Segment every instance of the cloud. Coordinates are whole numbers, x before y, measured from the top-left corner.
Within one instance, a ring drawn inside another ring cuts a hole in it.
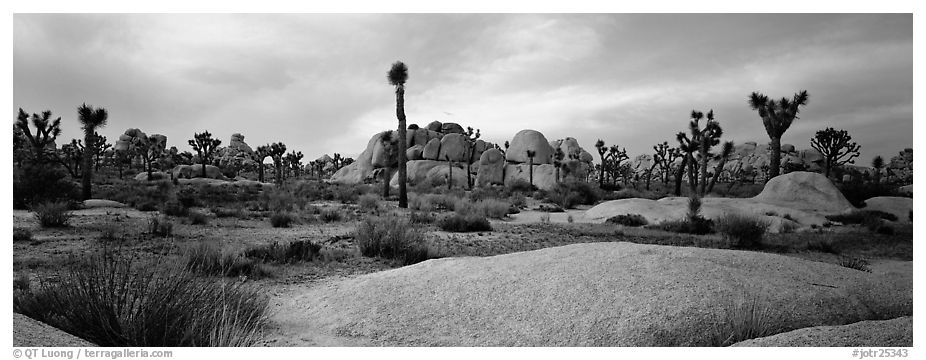
[[[450,121],[481,129],[485,139],[501,143],[522,128],[535,128],[551,139],[573,136],[589,149],[597,138],[627,147],[631,154],[649,152],[652,144],[673,139],[675,133],[685,129],[689,111],[714,109],[728,137],[737,141],[767,141],[760,121],[744,100],[754,90],[779,98],[807,88],[812,100],[782,140],[806,148],[814,131],[829,126],[847,129],[863,147],[863,159],[893,153],[912,144],[912,16],[905,14],[367,14],[328,15],[324,14],[15,14],[14,19],[14,105],[32,112],[50,109],[64,118],[64,139],[79,136],[75,110],[83,101],[108,108],[111,122],[103,133],[113,138],[130,126],[169,136],[169,143],[183,149],[194,132],[209,130],[225,142],[232,133],[243,133],[251,146],[280,141],[314,159],[324,153],[358,154],[372,134],[396,126],[393,89],[384,78],[390,64],[400,59],[410,66],[405,108],[410,122]]]

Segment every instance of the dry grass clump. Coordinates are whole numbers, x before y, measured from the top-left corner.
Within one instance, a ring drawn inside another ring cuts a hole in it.
[[[770,225],[767,221],[756,216],[729,213],[715,220],[715,230],[721,233],[727,239],[731,241],[734,248],[739,248],[752,249],[761,248],[763,237]]]
[[[173,224],[167,216],[161,215],[159,216],[153,216],[149,218],[148,223],[148,233],[157,236],[164,237],[168,237],[172,235],[173,228]]]
[[[275,228],[289,228],[295,220],[295,218],[290,212],[284,212],[276,212],[271,215],[270,219],[271,225]]]
[[[69,203],[65,201],[54,201],[50,202],[44,202],[34,206],[32,209],[34,211],[36,219],[37,219],[42,227],[66,227],[72,216]]]
[[[422,231],[414,226],[406,219],[396,216],[385,216],[383,217],[368,217],[359,224],[354,231],[354,238],[363,256],[372,257],[379,257],[400,260],[405,266],[438,257],[430,249]]]
[[[768,336],[777,333],[773,323],[769,307],[760,303],[757,297],[744,297],[744,298],[727,306],[724,310],[724,314],[720,322],[714,329],[714,338],[712,346],[728,346],[746,340]]]

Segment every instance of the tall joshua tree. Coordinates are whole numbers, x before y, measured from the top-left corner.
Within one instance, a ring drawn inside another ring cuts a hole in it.
[[[271,156],[270,145],[266,144],[257,147],[255,151],[255,159],[257,163],[258,171],[259,182],[264,182],[264,166],[263,162],[267,157]]]
[[[528,150],[527,149],[526,154],[529,159],[529,182],[532,187],[533,185],[533,161],[536,154],[536,152],[532,150]]]
[[[476,129],[474,132],[472,127],[467,127],[467,131],[465,135],[467,141],[465,142],[466,150],[467,184],[467,186],[471,191],[473,186],[472,171],[471,165],[473,161],[477,160],[479,159],[473,159],[475,152],[476,140],[478,140],[481,134],[479,129]]]
[[[560,169],[563,165],[563,161],[565,158],[565,153],[563,152],[561,147],[557,147],[554,153],[553,159],[555,170],[555,180],[557,183],[560,182]]]
[[[389,83],[395,87],[396,101],[396,114],[398,121],[398,133],[399,137],[397,153],[398,157],[399,208],[408,208],[407,199],[407,189],[406,185],[407,177],[406,154],[406,119],[404,111],[404,102],[405,84],[408,78],[408,68],[403,62],[399,61],[393,63],[387,75]]]
[[[221,139],[212,139],[212,134],[205,130],[203,133],[198,133],[194,134],[194,139],[188,140],[188,144],[197,152],[200,158],[202,166],[202,170],[201,177],[206,178],[207,177],[206,170],[206,165],[210,163],[213,155],[220,144],[221,146]]]
[[[96,147],[95,141],[99,140],[95,136],[96,130],[105,126],[108,118],[108,112],[103,108],[94,108],[84,103],[78,109],[78,119],[84,132],[84,137],[85,151],[83,151],[82,180],[82,198],[85,200],[91,198],[92,192],[91,185],[93,166],[93,151]]]
[[[854,158],[859,156],[860,145],[851,141],[852,137],[844,130],[839,130],[829,127],[825,129],[817,131],[814,138],[811,139],[811,146],[822,154],[824,159],[825,176],[829,177],[833,168],[849,163],[854,164]]]
[[[599,154],[601,162],[599,169],[599,188],[603,188],[603,183],[605,167],[606,162],[605,159],[605,155],[609,149],[605,145],[605,141],[598,139],[595,144],[595,146]]]
[[[627,155],[626,148],[621,148],[616,144],[608,147],[608,154],[605,160],[608,165],[611,181],[612,184],[616,184],[617,178],[623,169],[622,164],[624,161],[629,160],[629,156]],[[627,180],[626,176],[622,176],[625,183],[625,185]]]
[[[781,138],[788,129],[794,120],[798,118],[800,107],[804,106],[808,103],[809,95],[805,89],[800,92],[794,94],[792,99],[788,99],[784,97],[777,101],[769,98],[767,96],[757,92],[753,92],[749,97],[748,102],[751,108],[757,111],[771,140],[771,152],[769,172],[767,179],[770,179],[780,174],[781,148]]]

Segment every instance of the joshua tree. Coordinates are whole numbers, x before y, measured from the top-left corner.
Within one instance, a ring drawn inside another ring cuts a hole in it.
[[[710,151],[713,146],[719,144],[722,133],[722,129],[719,124],[714,118],[713,111],[711,110],[706,114],[707,121],[704,128],[697,135],[699,138],[697,142],[698,143],[700,174],[698,182],[698,194],[703,197],[706,193],[708,182],[708,163],[712,156]],[[694,120],[692,130],[695,131],[698,120],[700,120],[701,112],[693,111],[691,116]]]
[[[806,90],[794,94],[793,99],[789,99],[783,97],[779,100],[770,100],[767,96],[757,92],[751,93],[748,102],[751,108],[757,111],[771,140],[771,152],[769,173],[767,179],[770,179],[780,174],[781,148],[781,138],[795,119],[799,119],[798,115],[800,108],[808,103],[809,95]]]
[[[562,151],[561,147],[557,147],[554,153],[553,159],[555,170],[555,181],[558,183],[560,180],[560,168],[562,165],[566,154]]]
[[[504,153],[506,154],[510,146],[510,145],[509,141],[506,140],[504,144]]]
[[[529,182],[532,187],[533,185],[533,160],[535,155],[536,155],[535,151],[531,150],[526,150],[526,154],[529,159]]]
[[[681,155],[680,150],[677,148],[669,147],[668,142],[664,142],[653,146],[654,152],[653,160],[659,167],[661,176],[663,183],[667,185],[668,183],[672,166]]]
[[[147,179],[151,180],[153,169],[153,164],[157,163],[160,158],[163,157],[166,150],[166,142],[160,141],[158,140],[161,135],[153,134],[146,137],[139,137],[134,139],[132,148],[135,150],[135,154],[142,158],[147,175]]]
[[[627,155],[626,148],[622,149],[617,145],[613,145],[608,148],[608,154],[605,159],[610,175],[612,184],[616,184],[618,175],[626,172],[622,168],[622,163],[627,160],[629,160],[629,156]],[[626,185],[626,176],[622,176]]]
[[[676,178],[676,195],[680,195],[681,178],[684,173],[684,167],[688,166],[689,183],[692,192],[696,192],[698,196],[703,196],[707,188],[708,183],[707,174],[707,166],[711,156],[710,149],[717,144],[722,133],[719,123],[715,121],[712,110],[707,113],[707,121],[703,129],[699,126],[699,121],[705,118],[705,113],[693,110],[690,116],[691,120],[689,124],[690,137],[683,132],[677,133],[677,139],[680,144],[681,151],[685,154]],[[698,153],[698,159],[693,155]]]
[[[873,179],[876,185],[880,185],[881,176],[881,172],[885,165],[883,157],[879,155],[873,158],[872,163],[872,167],[874,170]]]
[[[202,172],[201,174],[203,178],[207,177],[206,170],[206,165],[210,163],[213,155],[218,146],[221,144],[221,139],[212,139],[212,134],[205,130],[203,133],[194,134],[194,139],[188,140],[189,145],[196,151],[199,156],[202,166]]]
[[[282,166],[283,158],[286,152],[286,145],[281,142],[277,142],[270,145],[269,151],[270,149],[269,155],[273,161],[274,165],[275,173],[275,182],[279,185],[281,185],[283,181],[283,170]]]
[[[94,108],[84,103],[78,109],[78,119],[84,132],[84,141],[87,150],[83,152],[82,181],[82,198],[86,200],[91,198],[92,192],[91,185],[93,166],[92,168],[93,154],[92,149],[96,149],[95,139],[96,130],[105,126],[107,122],[108,112],[103,108]]]
[[[715,167],[713,177],[712,177],[709,185],[706,190],[706,193],[710,193],[715,185],[729,158],[732,154],[734,150],[734,144],[731,140],[723,143],[720,154],[717,155],[715,159],[719,161],[718,165]]]
[[[94,133],[93,136],[94,140],[93,143],[93,147],[91,148],[95,170],[99,170],[100,165],[103,161],[103,158],[106,153],[113,145],[107,142],[107,138],[98,134],[99,133]]]
[[[39,164],[43,164],[47,161],[46,154],[50,151],[49,147],[53,147],[56,137],[61,134],[60,123],[61,117],[49,122],[52,115],[51,111],[46,110],[40,115],[33,113],[31,117],[20,108],[17,119],[16,125],[21,131],[31,148],[31,156],[34,163]],[[29,127],[30,120],[36,132],[33,134]]]
[[[474,160],[473,157],[475,153],[475,149],[476,141],[480,136],[480,130],[476,129],[474,134],[473,127],[467,127],[467,133],[465,134],[467,137],[465,144],[466,145],[467,173],[467,185],[470,190],[472,190],[473,184],[473,180],[471,176],[472,171],[471,169],[471,165]]]
[[[292,171],[293,169],[293,176],[299,176],[299,171],[302,166],[301,161],[304,156],[301,152],[297,152],[293,150],[290,153],[286,154],[286,161]]]
[[[256,162],[257,162],[259,182],[264,182],[264,166],[263,162],[267,157],[271,156],[270,146],[271,145],[268,144],[259,146],[255,149],[254,156]]]
[[[829,127],[825,129],[817,131],[814,138],[811,139],[811,146],[822,154],[824,159],[824,164],[825,174],[828,178],[832,169],[845,164],[854,164],[854,158],[859,156],[860,145],[851,141],[852,137],[844,130],[836,130],[833,128]]]
[[[72,139],[71,143],[62,145],[55,153],[57,162],[61,164],[73,178],[81,178],[82,163],[84,158],[84,145],[80,140]]]
[[[595,144],[595,146],[599,154],[601,162],[599,169],[599,188],[602,188],[603,186],[604,173],[606,161],[605,159],[605,155],[608,150],[606,146],[604,140],[598,139]]]
[[[400,61],[393,63],[387,75],[389,83],[395,87],[396,101],[396,113],[398,121],[398,133],[399,137],[397,153],[398,157],[399,208],[407,208],[407,189],[406,185],[407,177],[406,152],[406,119],[404,111],[404,102],[405,84],[408,78],[408,69],[406,65]]]

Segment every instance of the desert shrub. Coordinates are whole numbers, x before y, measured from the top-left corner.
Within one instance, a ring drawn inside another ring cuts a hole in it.
[[[185,263],[186,267],[191,271],[202,274],[216,276],[234,277],[245,276],[253,278],[260,278],[269,277],[273,274],[267,267],[257,260],[246,257],[242,254],[222,249],[217,243],[211,242],[201,242],[193,246],[189,247],[184,255]]]
[[[540,216],[539,221],[542,224],[550,224],[551,222],[551,220],[550,215],[545,213]]]
[[[326,246],[321,248],[319,254],[322,260],[326,262],[341,262],[347,259],[353,258],[358,256],[358,250],[355,248],[350,248],[332,247]]]
[[[524,195],[518,194],[514,194],[508,197],[508,201],[513,208],[518,209],[525,208],[527,205],[526,197]]]
[[[646,226],[647,228],[660,230],[677,233],[691,234],[700,235],[709,234],[714,232],[714,225],[712,220],[698,216],[694,218],[689,218],[678,220],[674,220],[664,221],[658,224],[648,225]]]
[[[553,189],[548,193],[558,193],[566,195],[557,196],[564,202],[556,202],[565,208],[570,208],[576,205],[594,205],[600,198],[599,190],[593,185],[583,181],[569,179],[555,185]]]
[[[508,203],[500,200],[494,199],[484,199],[476,203],[477,208],[487,217],[491,218],[500,219],[505,218],[509,212],[511,207]]]
[[[153,216],[149,218],[148,223],[148,227],[147,229],[149,234],[162,237],[168,237],[172,235],[173,225],[170,219],[165,216],[161,215],[162,216]]]
[[[417,194],[411,198],[409,202],[409,207],[414,210],[427,211],[455,210],[456,206],[460,199],[460,197],[449,194]]]
[[[773,319],[771,316],[769,307],[765,305],[760,305],[757,298],[753,297],[747,300],[741,300],[725,307],[723,317],[713,330],[713,346],[728,346],[741,341],[768,336],[778,332],[773,326]]]
[[[796,223],[792,221],[782,221],[781,225],[779,229],[779,233],[792,233],[796,231],[799,227],[799,224]]]
[[[813,241],[807,243],[806,248],[807,250],[812,251],[827,253],[835,254],[839,254],[839,250],[835,248],[832,242],[828,241]]]
[[[219,218],[226,218],[230,217],[241,218],[245,218],[246,216],[245,212],[241,208],[237,208],[230,209],[218,207],[212,207],[210,210]]]
[[[646,218],[641,215],[637,214],[622,214],[611,217],[605,221],[608,223],[612,223],[626,226],[635,227],[644,226],[648,224]]]
[[[313,243],[308,240],[301,240],[283,244],[275,242],[269,244],[252,247],[244,251],[244,256],[266,262],[291,263],[301,261],[314,261],[319,255],[321,246]]]
[[[501,190],[496,187],[492,186],[487,187],[485,186],[481,186],[473,189],[467,196],[468,199],[474,202],[476,202],[488,199],[496,199],[503,198],[506,196],[503,196],[504,189]]]
[[[65,201],[55,201],[53,202],[44,202],[37,205],[33,206],[32,210],[34,211],[36,219],[37,219],[42,227],[63,227],[67,226],[72,214],[70,211],[70,204]]]
[[[873,220],[874,219],[881,219],[893,221],[898,220],[897,216],[893,214],[875,210],[856,210],[849,212],[840,214],[828,215],[825,216],[827,220],[839,222],[845,224],[864,224]]]
[[[835,184],[837,187],[851,204],[856,207],[865,207],[865,200],[879,196],[901,196],[904,194],[898,194],[893,188],[879,184],[861,181],[849,181]]]
[[[410,215],[409,221],[414,224],[429,224],[433,223],[436,219],[434,215],[428,212],[413,211]]]
[[[277,212],[288,212],[293,210],[296,200],[295,195],[286,189],[278,187],[273,187],[275,188],[268,189],[262,192],[259,198],[260,209],[263,210]]]
[[[438,227],[444,231],[453,232],[467,232],[492,231],[492,227],[486,217],[476,214],[463,215],[456,213],[442,217],[438,221]]]
[[[616,200],[632,198],[641,198],[655,200],[661,198],[661,194],[651,191],[643,191],[631,188],[626,188],[616,191],[603,191],[600,197],[604,200]]]
[[[512,193],[529,194],[533,193],[535,191],[536,187],[532,185],[529,181],[522,179],[516,179],[505,184],[508,191]]]
[[[363,256],[372,257],[379,257],[399,260],[405,265],[413,264],[435,257],[431,252],[425,240],[423,232],[411,225],[409,221],[396,216],[388,216],[384,217],[368,217],[359,224],[354,231],[354,238]]]
[[[214,187],[206,186],[202,188],[204,194],[198,194],[201,192],[197,189],[192,187],[183,187],[178,189],[176,195],[176,199],[183,207],[188,208],[200,205],[199,201],[197,201],[197,197],[202,196],[209,196],[211,192],[205,189],[210,189]]]
[[[842,256],[839,260],[837,264],[844,267],[866,272],[871,272],[870,267],[870,263],[863,259],[852,257]]]
[[[343,215],[339,209],[333,209],[329,208],[321,211],[320,217],[321,220],[327,223],[340,221],[343,219]]]
[[[14,168],[13,195],[13,208],[18,209],[24,209],[35,204],[50,202],[75,201],[80,199],[79,189],[75,183],[69,180],[66,172],[59,167],[51,164],[41,165],[26,164],[21,168]]]
[[[158,207],[156,203],[151,201],[143,201],[137,203],[133,206],[138,210],[144,212],[148,212],[159,211]]]
[[[575,222],[574,218],[570,213],[567,217],[567,222],[571,224]]]
[[[113,224],[109,224],[102,227],[100,230],[99,240],[105,242],[113,242],[120,239],[120,238],[124,238],[121,232],[121,228]]]
[[[160,210],[162,214],[172,216],[183,217],[189,215],[189,209],[186,207],[179,201],[175,199],[172,199],[163,204]]]
[[[733,213],[729,213],[715,220],[715,230],[721,233],[724,237],[732,242],[733,247],[751,249],[762,247],[762,239],[770,224],[766,221],[756,216],[744,215]]]
[[[287,212],[276,212],[271,215],[270,220],[272,226],[276,228],[289,228],[294,221],[294,217],[291,213]]]
[[[540,204],[537,209],[537,210],[542,212],[557,213],[561,213],[566,211],[560,206],[555,204]]]
[[[190,211],[188,217],[193,225],[203,225],[208,224],[209,218],[207,215],[199,211]]]
[[[243,283],[228,283],[198,278],[182,266],[162,261],[156,262],[143,261],[130,256],[118,256],[109,251],[79,259],[79,266],[74,266],[63,272],[55,283],[43,282],[37,289],[14,292],[14,311],[51,325],[100,346],[146,346],[159,347],[190,346],[250,346],[257,343],[264,328],[268,323],[268,297],[260,290]]]
[[[379,210],[380,206],[379,200],[380,198],[379,196],[372,194],[364,194],[358,197],[358,204],[361,210],[368,212],[375,212]]]
[[[33,237],[32,231],[27,228],[21,227],[14,227],[13,232],[13,242],[20,242],[31,241]]]

